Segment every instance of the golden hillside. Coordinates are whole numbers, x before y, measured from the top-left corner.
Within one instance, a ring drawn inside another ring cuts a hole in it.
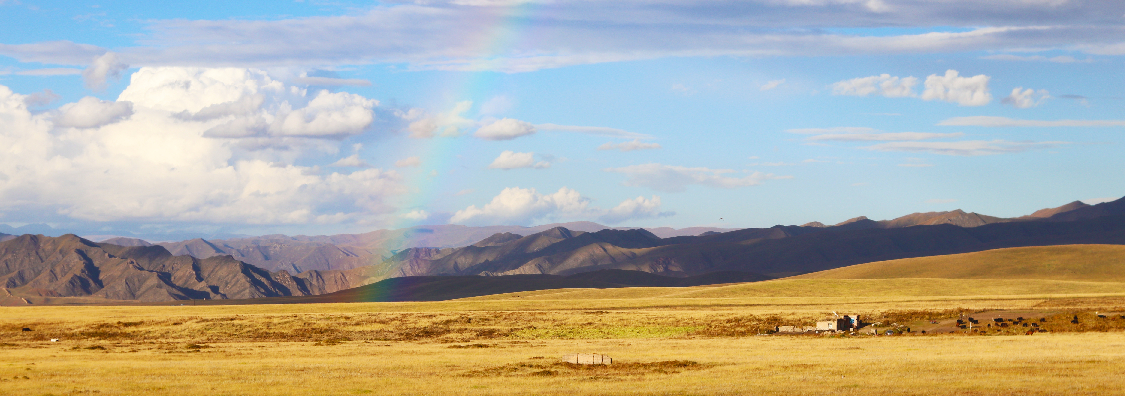
[[[861,264],[793,277],[797,279],[879,279],[912,278],[977,279],[1031,279],[1077,281],[1116,282],[1125,281],[1125,245],[1063,245],[1052,246],[1008,248],[969,253],[893,260]]]

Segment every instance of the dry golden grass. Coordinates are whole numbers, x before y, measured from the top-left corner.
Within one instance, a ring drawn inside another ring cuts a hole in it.
[[[106,349],[73,348],[67,344],[0,346],[0,394],[162,394],[193,395],[264,394],[292,395],[307,394],[345,395],[362,394],[768,394],[1116,394],[1125,388],[1125,333],[1074,333],[1030,336],[969,337],[873,337],[859,338],[765,337],[611,340],[546,340],[529,343],[495,342],[495,347],[456,349],[437,343],[395,342],[347,342],[322,346],[303,342],[261,343],[216,343],[199,346],[140,342],[98,344]],[[576,351],[598,351],[614,356],[620,367],[577,369],[558,364],[557,357]]]
[[[95,394],[103,395],[167,394],[186,395],[316,394],[339,395],[366,394],[567,395],[610,394],[857,394],[1119,394],[1125,387],[1125,299],[1125,279],[937,279],[785,279],[766,282],[686,288],[574,289],[516,293],[443,302],[201,306],[52,306],[0,307],[0,395]],[[993,309],[1031,318],[1041,331],[1028,336],[1022,324],[985,328],[983,333],[934,334],[891,336],[760,336],[780,324],[809,325],[833,312],[857,313],[867,320],[919,329],[952,321],[966,313],[986,320],[998,315]],[[561,362],[560,356],[575,353],[604,353],[616,359],[613,366],[575,366]],[[1093,312],[1112,313],[1102,319]]]
[[[0,394],[317,394],[825,394],[1106,394],[1125,389],[1125,320],[1096,318],[1094,309],[1125,311],[1125,298],[1113,295],[922,297],[867,296],[842,304],[839,297],[793,297],[655,298],[648,289],[638,291],[645,297],[592,300],[509,297],[433,303],[367,303],[310,305],[35,307],[0,308]],[[954,317],[960,312],[996,308],[1021,309],[1053,315],[1054,331],[1032,335],[948,335],[879,337],[757,336],[779,324],[808,325],[840,306],[873,319],[902,321]],[[609,354],[617,364],[609,367],[576,367],[561,363],[560,356],[576,352]],[[1069,325],[1070,314],[1081,313],[1081,325]],[[618,307],[614,309],[587,309],[591,306]],[[920,305],[931,311],[912,312]]]
[[[1110,282],[1125,282],[1125,245],[1064,245],[999,249],[971,253],[914,258],[868,263],[803,275],[796,278],[815,279],[875,279],[908,278],[984,279],[1002,279],[1013,280],[1020,279]]]

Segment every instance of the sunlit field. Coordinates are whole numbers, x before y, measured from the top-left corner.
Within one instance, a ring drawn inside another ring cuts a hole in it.
[[[935,394],[1107,394],[1125,387],[1125,287],[1116,282],[1019,281],[1027,288],[1020,293],[1016,284],[982,280],[789,280],[689,288],[639,288],[604,290],[558,290],[490,296],[445,302],[179,306],[41,306],[0,308],[0,393],[9,394],[659,394]],[[810,325],[834,312],[859,314],[882,329],[898,329],[897,335],[766,335],[779,325]],[[987,321],[994,316],[1027,317],[1037,328],[1015,326],[971,332],[950,325],[963,314]],[[611,366],[576,366],[559,359],[572,353],[603,353],[615,359]],[[987,295],[991,283],[1002,294]]]

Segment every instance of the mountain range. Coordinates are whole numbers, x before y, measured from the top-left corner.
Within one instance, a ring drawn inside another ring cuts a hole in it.
[[[467,282],[513,282],[515,278],[497,281],[480,278],[516,275],[550,275],[564,277],[615,270],[647,273],[676,278],[695,277],[720,272],[750,274],[756,279],[794,275],[874,261],[977,251],[1006,247],[1089,243],[1125,245],[1125,199],[1090,206],[1077,202],[1016,218],[999,218],[961,211],[918,213],[883,222],[860,217],[832,226],[817,224],[734,230],[705,229],[671,230],[614,229],[589,222],[535,227],[489,227],[435,226],[357,234],[313,237],[275,235],[219,241],[193,240],[155,245],[137,239],[113,239],[97,243],[70,235],[56,238],[24,234],[0,243],[0,283],[6,296],[24,298],[87,297],[118,300],[161,301],[192,299],[232,299],[324,295],[393,278],[446,276],[469,277]],[[537,284],[562,284],[558,278],[525,278]],[[582,282],[601,282],[608,287],[622,283],[581,277]]]

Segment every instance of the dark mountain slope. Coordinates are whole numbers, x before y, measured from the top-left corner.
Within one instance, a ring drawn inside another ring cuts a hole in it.
[[[634,271],[606,270],[568,276],[546,275],[516,275],[500,277],[460,276],[432,276],[391,278],[373,284],[323,295],[291,298],[271,298],[249,301],[249,303],[299,303],[437,301],[480,296],[541,290],[574,288],[677,287],[769,280],[769,277],[757,274],[730,272],[685,278],[668,277]],[[230,301],[217,301],[213,304],[243,303]]]
[[[604,268],[630,269],[651,272],[680,271],[689,274],[726,270],[752,272],[776,276],[804,273],[866,262],[942,254],[961,253],[1006,247],[1055,245],[1087,243],[1098,244],[1125,244],[1125,215],[1070,222],[1023,222],[999,223],[969,228],[950,225],[920,226],[897,229],[874,228],[855,230],[829,228],[784,238],[755,239],[744,241],[706,241],[707,237],[697,237],[698,242],[664,246],[645,252],[632,260]]]
[[[1053,215],[1047,218],[1048,221],[1070,221],[1108,216],[1116,216],[1125,215],[1125,197],[1114,201],[1102,203],[1096,205],[1090,206],[1089,205]]]

